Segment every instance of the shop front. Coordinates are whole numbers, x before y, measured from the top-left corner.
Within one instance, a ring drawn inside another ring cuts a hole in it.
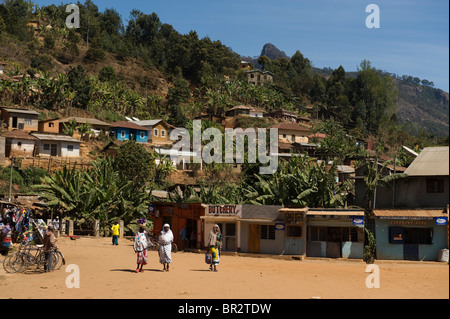
[[[282,208],[278,211],[283,215],[284,225],[284,236],[283,255],[305,255],[306,251],[306,242],[305,238],[306,234],[306,214],[308,210],[307,208]],[[282,226],[277,226],[280,228]]]
[[[174,243],[181,249],[197,249],[203,247],[203,229],[201,216],[205,215],[205,208],[199,203],[191,203],[187,204],[177,203],[155,202],[149,205],[148,217],[153,223],[153,235],[158,236],[162,229],[164,224],[169,224],[174,236]],[[180,233],[183,228],[187,239],[183,241],[181,238]]]
[[[284,246],[285,223],[283,217],[279,212],[282,206],[268,205],[242,205],[242,216],[237,222],[241,231],[240,231],[238,251],[246,253],[267,254],[283,254]]]
[[[388,210],[374,210],[373,213],[375,217],[375,233],[377,244],[377,259],[398,260],[438,260],[439,251],[443,249],[448,249],[448,216],[445,209],[412,209],[408,210],[394,209]]]
[[[355,259],[362,259],[364,247],[364,210],[334,209],[309,209],[307,213],[307,242],[306,257],[313,257],[344,258]]]
[[[199,218],[203,221],[203,243],[208,243],[209,234],[215,224],[219,225],[222,235],[222,251],[239,251],[240,233],[240,224],[238,222],[242,215],[242,205],[208,205],[202,204],[205,214]]]

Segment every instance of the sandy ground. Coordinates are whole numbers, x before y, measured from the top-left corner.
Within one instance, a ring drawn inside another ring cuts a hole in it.
[[[379,261],[375,263],[379,267],[380,287],[370,289],[366,287],[366,278],[371,274],[366,272],[366,264],[361,261],[331,260],[329,259],[283,260],[271,258],[258,258],[227,255],[222,256],[218,272],[211,272],[205,263],[203,254],[186,252],[179,252],[172,254],[173,263],[169,272],[163,272],[156,251],[149,251],[149,264],[145,266],[143,273],[134,273],[136,257],[130,240],[121,239],[118,246],[111,246],[111,238],[95,238],[83,237],[74,241],[67,238],[59,238],[57,245],[66,256],[66,265],[59,270],[48,273],[24,273],[8,274],[0,266],[0,298],[63,299],[125,299],[130,298],[175,299],[306,299],[317,297],[324,299],[430,299],[449,299],[449,267],[447,263],[433,262]],[[65,267],[72,263],[79,267],[80,288],[67,288],[65,279],[75,274]]]

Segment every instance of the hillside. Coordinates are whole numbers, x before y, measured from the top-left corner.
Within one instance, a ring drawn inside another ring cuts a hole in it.
[[[384,71],[379,71],[381,76],[391,76],[398,91],[397,115],[400,124],[405,125],[411,134],[415,135],[419,135],[422,130],[431,135],[446,137],[449,133],[449,93],[432,87],[427,80],[423,80],[425,84],[421,84],[420,79],[409,76],[405,76],[399,77],[394,74],[387,73]],[[268,43],[263,46],[260,56],[264,55],[273,60],[280,58],[287,59],[291,59],[286,54],[272,44]],[[334,69],[328,68],[321,69],[312,67],[312,71],[327,79],[332,75]],[[251,63],[256,67],[261,67],[258,63],[258,57],[243,57],[243,60]],[[346,76],[353,78],[357,77],[358,71],[346,71]]]
[[[226,110],[238,104],[250,104],[269,111],[285,108],[306,115],[313,110],[315,116],[322,119],[337,118],[346,128],[362,138],[393,127],[393,123],[382,117],[396,105],[398,122],[408,134],[421,135],[448,136],[448,118],[449,104],[448,93],[433,88],[431,84],[411,77],[393,78],[393,82],[398,90],[398,104],[395,91],[385,79],[386,74],[371,67],[369,61],[365,62],[366,83],[357,80],[361,71],[322,69],[312,67],[311,61],[297,51],[291,58],[271,43],[264,44],[260,54],[269,57],[270,63],[264,67],[275,75],[273,85],[268,87],[250,88],[239,66],[241,60],[249,61],[258,68],[258,57],[242,57],[217,39],[199,38],[195,30],[182,35],[170,25],[160,21],[156,13],[147,14],[139,11],[133,11],[127,25],[123,25],[117,12],[113,8],[100,12],[91,0],[80,6],[90,14],[90,19],[84,19],[79,29],[67,29],[53,6],[39,8],[31,7],[23,0],[17,0],[14,6],[7,1],[0,7],[0,48],[0,62],[5,62],[5,73],[10,79],[0,84],[0,104],[15,105],[37,109],[42,113],[42,119],[51,116],[87,115],[111,122],[127,116],[135,116],[142,119],[161,118],[176,126],[184,126],[188,120],[203,114],[222,117]],[[65,9],[61,4],[57,10]]]

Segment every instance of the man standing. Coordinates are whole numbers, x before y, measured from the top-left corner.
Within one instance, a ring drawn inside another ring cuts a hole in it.
[[[53,232],[54,228],[53,225],[49,225],[44,236],[43,241],[44,247],[43,245],[45,260],[44,271],[47,272],[51,271],[52,269],[53,255],[53,251],[56,247],[56,243],[55,236]]]

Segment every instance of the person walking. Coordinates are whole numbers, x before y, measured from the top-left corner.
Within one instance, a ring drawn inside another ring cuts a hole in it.
[[[148,263],[148,256],[147,251],[149,239],[148,241],[148,233],[145,229],[146,220],[141,218],[138,222],[139,228],[136,234],[135,233],[134,245],[133,245],[135,253],[137,254],[137,267],[135,271],[136,273],[143,272],[143,266]]]
[[[169,264],[172,262],[171,257],[172,243],[174,238],[169,224],[164,224],[163,229],[159,237],[159,242],[160,246],[159,251],[160,263],[164,265],[164,267],[163,271],[169,271]]]
[[[212,262],[210,268],[210,270],[214,270],[214,272],[217,272],[217,265],[219,264],[220,258],[220,251],[222,247],[222,235],[220,231],[220,227],[216,224],[215,224],[210,232],[208,241],[209,245],[210,252],[212,257]]]
[[[119,231],[120,228],[119,221],[116,221],[112,227],[111,226],[112,234],[112,244],[114,245],[118,245]]]
[[[44,270],[45,272],[49,272],[52,271],[53,253],[53,252],[56,247],[56,241],[54,233],[53,234],[54,226],[52,225],[48,225],[47,229],[44,235],[43,241],[44,257],[45,257]]]

